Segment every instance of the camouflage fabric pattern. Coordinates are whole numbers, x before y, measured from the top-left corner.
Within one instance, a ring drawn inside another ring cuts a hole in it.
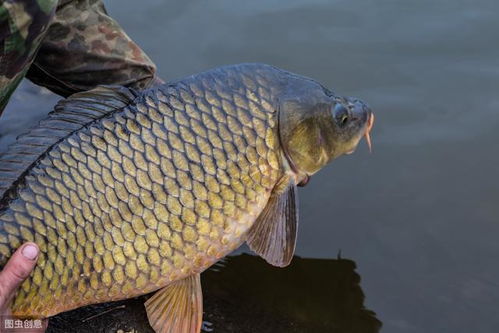
[[[11,95],[25,75],[29,67],[33,61],[55,11],[58,0],[5,0],[1,1],[0,14],[0,114]]]
[[[100,84],[114,84],[141,89],[148,87],[153,83],[156,69],[151,60],[130,38],[113,19],[108,16],[100,0],[5,0],[0,8],[0,47],[3,52],[0,57],[0,112],[3,110],[10,96],[25,75],[36,84],[44,86],[58,94],[66,96],[76,92],[88,90]]]

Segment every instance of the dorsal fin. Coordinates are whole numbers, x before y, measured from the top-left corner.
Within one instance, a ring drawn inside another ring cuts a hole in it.
[[[120,110],[131,103],[137,96],[136,92],[128,88],[116,86],[100,86],[89,91],[77,93],[59,102],[46,118],[27,132],[21,135],[17,139],[0,158],[0,201],[4,196],[6,192],[16,180],[52,146],[82,127],[114,111]]]

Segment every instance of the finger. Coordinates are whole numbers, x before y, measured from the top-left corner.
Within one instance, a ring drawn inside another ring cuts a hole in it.
[[[0,289],[1,293],[0,298],[0,303],[7,303],[13,295],[17,287],[28,277],[35,265],[40,250],[36,244],[29,242],[20,247],[12,256],[0,273]],[[0,306],[4,306],[6,304],[0,304]]]

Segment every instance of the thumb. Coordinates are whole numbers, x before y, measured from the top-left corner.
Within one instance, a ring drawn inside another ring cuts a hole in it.
[[[30,242],[25,244],[14,253],[0,273],[0,308],[6,307],[13,296],[16,290],[19,286],[29,275],[35,266],[39,252],[39,247],[35,244]]]

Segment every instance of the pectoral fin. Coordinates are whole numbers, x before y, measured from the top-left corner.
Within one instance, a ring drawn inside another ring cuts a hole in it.
[[[284,267],[288,265],[291,261],[294,253],[296,241],[298,220],[297,198],[297,188],[293,178],[288,176],[284,176],[275,187],[268,201],[266,206],[248,233],[247,243],[252,250],[263,258],[269,263],[275,266]]]
[[[200,275],[197,274],[172,283],[155,293],[151,298],[146,301],[145,305],[150,325],[154,329],[156,333],[199,333],[201,329],[203,309],[202,308],[202,292],[201,288]]]

